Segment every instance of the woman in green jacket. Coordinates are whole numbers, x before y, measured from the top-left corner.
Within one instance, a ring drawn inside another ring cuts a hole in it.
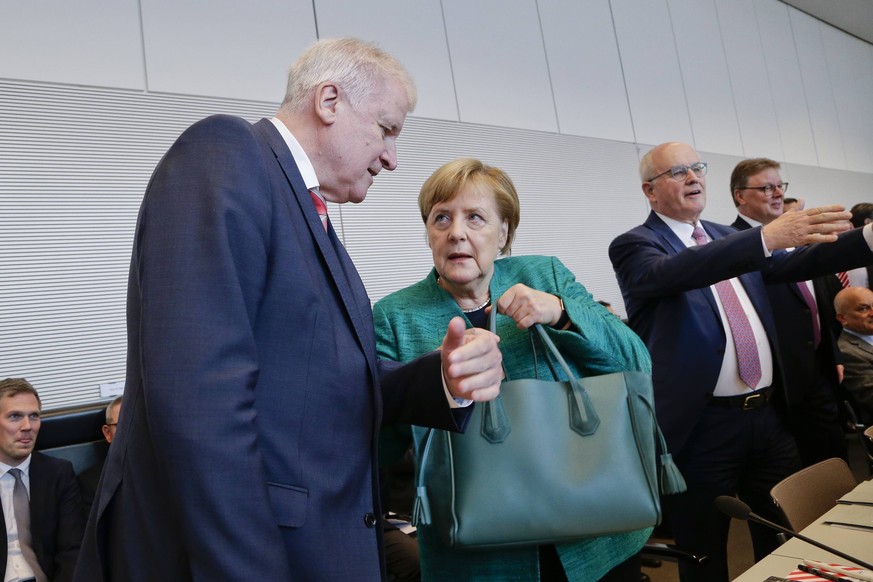
[[[472,159],[459,159],[443,165],[424,183],[418,200],[435,266],[426,279],[382,299],[374,306],[378,351],[381,358],[404,362],[439,347],[447,321],[461,314],[471,327],[486,327],[489,306],[507,317],[498,318],[497,329],[507,374],[513,378],[551,377],[545,358],[539,358],[537,371],[527,328],[541,322],[578,376],[588,376],[627,370],[651,371],[651,362],[645,346],[626,325],[599,304],[556,257],[536,256],[496,258],[508,254],[521,213],[515,187],[505,172]],[[639,582],[640,572],[633,559],[650,535],[650,528],[559,545],[489,550],[456,550],[446,547],[430,528],[422,527],[418,533],[422,580],[479,580],[520,581],[547,580]],[[413,426],[417,442],[424,432]],[[492,298],[499,298],[495,307],[491,305]]]

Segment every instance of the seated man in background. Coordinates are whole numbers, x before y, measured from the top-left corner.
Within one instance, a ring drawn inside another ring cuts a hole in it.
[[[844,371],[843,386],[851,398],[860,407],[859,414],[866,419],[873,419],[873,291],[865,287],[848,287],[837,293],[834,303],[837,318],[843,327],[839,340],[839,347],[844,356]]]
[[[105,456],[83,471],[78,475],[78,479],[82,494],[83,510],[86,520],[90,510],[102,471],[105,460]],[[102,432],[107,443],[111,444],[115,434],[121,405],[122,397],[118,396],[106,407],[105,414],[105,423],[102,427]]]
[[[20,378],[8,378],[0,382],[0,496],[5,524],[6,544],[0,554],[0,568],[4,573],[4,581],[70,581],[84,531],[79,489],[71,462],[33,452],[41,424],[41,403],[37,392],[29,382]]]

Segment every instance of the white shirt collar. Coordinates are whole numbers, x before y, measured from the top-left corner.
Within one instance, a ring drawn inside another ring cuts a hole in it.
[[[0,476],[5,475],[9,470],[13,468],[17,468],[21,470],[23,474],[29,477],[29,468],[32,458],[32,454],[30,454],[19,464],[15,466],[8,465],[4,463],[0,462]]]
[[[873,335],[860,334],[849,329],[844,327],[843,329],[846,333],[857,337],[869,344],[873,345]]]
[[[740,218],[746,222],[751,226],[754,227],[763,226],[763,223],[756,220],[745,215],[741,213],[738,213],[739,218]]]
[[[693,229],[698,226],[702,227],[698,221],[694,226],[685,222],[679,221],[664,215],[660,213],[656,212],[656,215],[661,218],[680,240],[687,246],[694,246],[697,244],[692,237]],[[709,237],[707,232],[707,239]]]
[[[319,186],[319,182],[314,169],[310,160],[300,144],[293,135],[284,123],[274,117],[269,119],[277,129],[288,147],[306,185],[307,189],[318,192]]]

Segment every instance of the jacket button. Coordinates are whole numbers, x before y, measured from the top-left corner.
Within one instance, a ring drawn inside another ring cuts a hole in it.
[[[366,513],[364,516],[364,522],[367,528],[372,528],[377,524],[377,520],[374,513]]]

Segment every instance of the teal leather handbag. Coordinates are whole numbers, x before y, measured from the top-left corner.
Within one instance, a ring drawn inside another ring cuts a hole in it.
[[[559,543],[653,526],[660,522],[659,479],[663,493],[683,492],[685,485],[669,454],[655,419],[650,374],[633,371],[576,379],[544,329],[538,324],[530,332],[538,335],[567,380],[505,379],[498,399],[487,403],[477,403],[464,435],[431,428],[419,444],[413,524],[421,528],[434,528],[447,546],[457,548],[491,548]],[[661,476],[656,461],[656,442],[660,445]],[[496,330],[492,312],[491,329]]]

